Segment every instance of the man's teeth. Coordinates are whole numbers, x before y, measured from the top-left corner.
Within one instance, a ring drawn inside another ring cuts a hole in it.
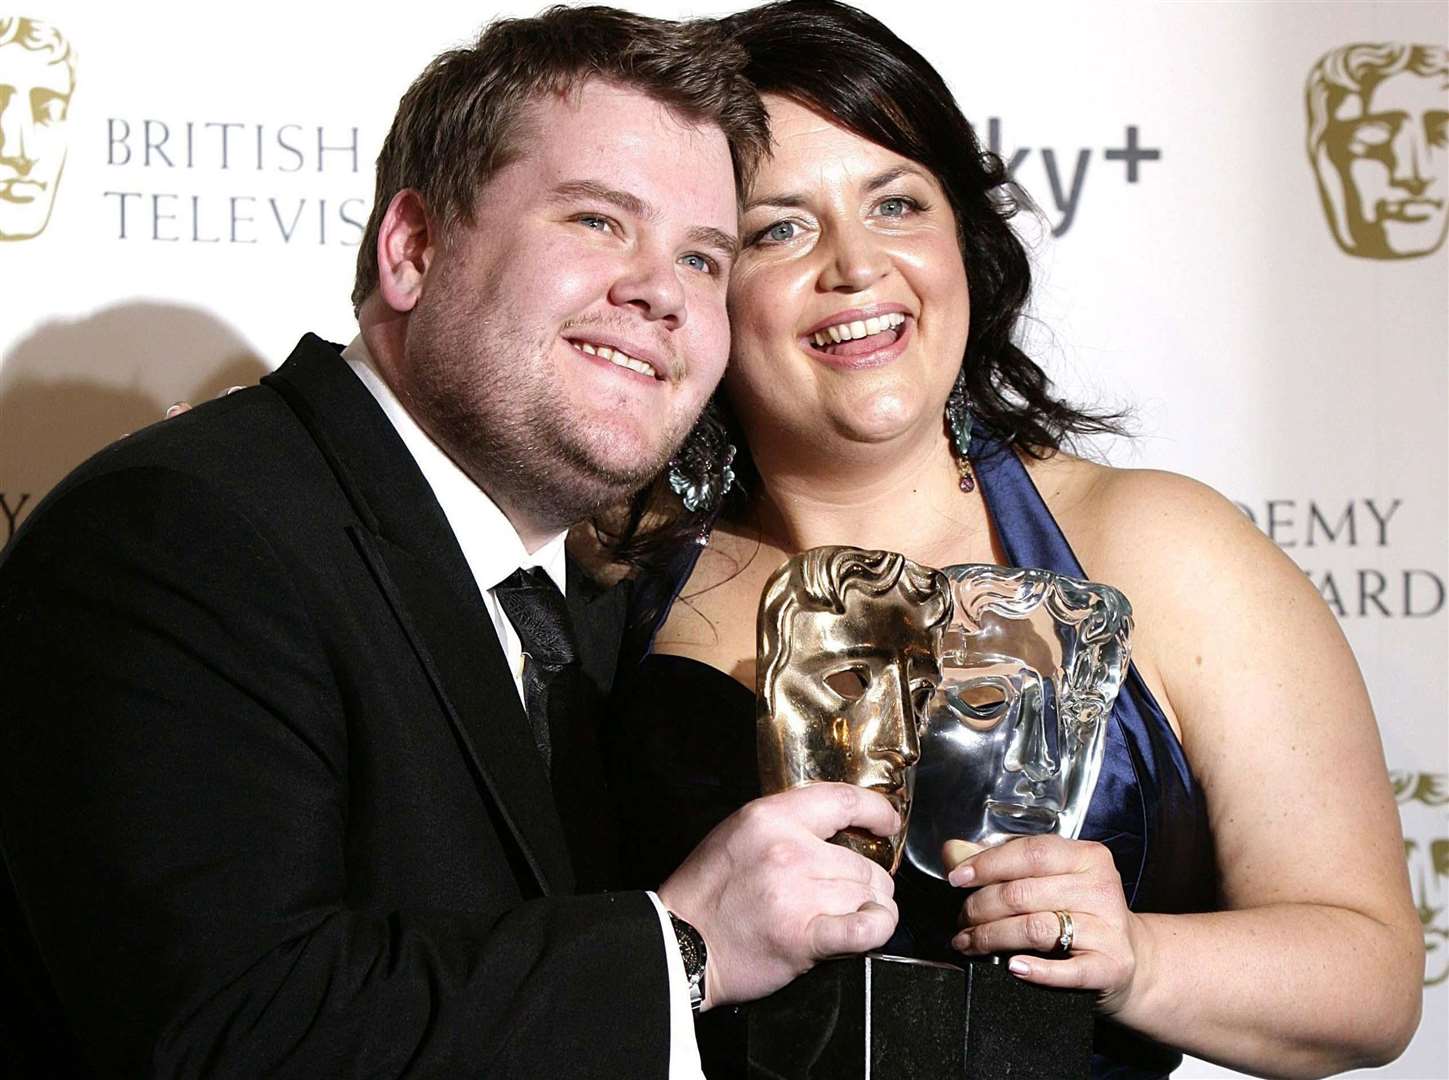
[[[877,317],[839,323],[812,334],[810,340],[818,347],[866,337],[903,325],[906,316],[901,313],[890,313]]]
[[[654,368],[646,362],[630,357],[625,353],[607,346],[590,344],[585,342],[577,342],[576,346],[589,355],[597,355],[614,364],[628,369],[651,378],[657,378],[657,374]]]

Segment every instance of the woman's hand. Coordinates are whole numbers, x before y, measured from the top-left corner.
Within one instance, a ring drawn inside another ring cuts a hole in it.
[[[1142,973],[1150,934],[1142,920],[1129,909],[1115,865],[1108,849],[1099,843],[1043,835],[1020,838],[983,850],[955,866],[947,878],[953,886],[976,888],[962,909],[962,930],[953,940],[953,947],[968,955],[1032,952],[1054,954],[1057,958],[1018,955],[1009,960],[1008,969],[1023,980],[1047,986],[1095,990],[1101,1012],[1119,1012]],[[1056,912],[1068,913],[1072,930],[1070,951],[1064,956],[1057,950],[1064,924]]]

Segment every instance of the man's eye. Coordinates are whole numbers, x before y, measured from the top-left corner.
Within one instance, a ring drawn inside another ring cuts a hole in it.
[[[689,253],[682,257],[681,261],[692,269],[704,274],[713,274],[717,272],[718,264],[712,259],[697,253]]]
[[[868,685],[868,681],[863,671],[855,666],[826,675],[824,681],[829,688],[845,701],[854,702],[863,696]]]
[[[612,222],[606,217],[598,215],[581,215],[574,220],[591,230],[606,233],[612,231]]]

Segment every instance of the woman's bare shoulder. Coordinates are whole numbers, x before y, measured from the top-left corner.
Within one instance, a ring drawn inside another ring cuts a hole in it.
[[[1246,555],[1265,557],[1278,551],[1230,500],[1203,482],[1164,470],[1118,468],[1061,453],[1046,460],[1027,465],[1040,492],[1089,575],[1157,580],[1164,569],[1175,566],[1223,566]],[[1280,568],[1288,564],[1280,555],[1270,560]]]

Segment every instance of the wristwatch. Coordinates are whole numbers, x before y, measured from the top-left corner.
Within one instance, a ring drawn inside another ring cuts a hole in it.
[[[704,979],[707,960],[707,950],[704,940],[694,926],[669,911],[669,917],[676,936],[680,954],[683,961],[692,1010],[697,1012],[701,1008],[705,992]]]

